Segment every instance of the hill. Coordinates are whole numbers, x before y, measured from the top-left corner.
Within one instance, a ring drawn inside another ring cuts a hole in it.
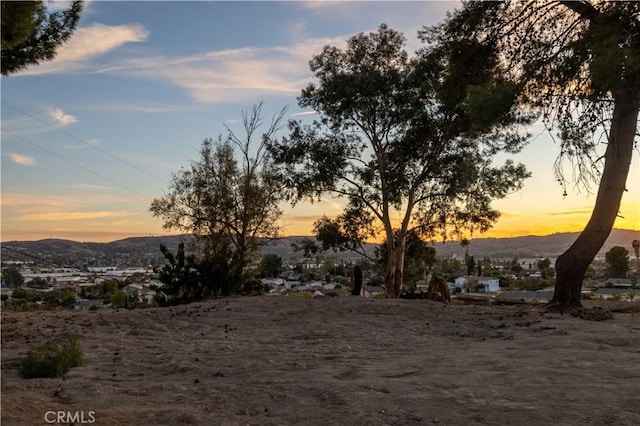
[[[2,262],[33,260],[40,263],[50,263],[59,266],[85,266],[112,264],[123,266],[141,266],[152,265],[164,262],[158,247],[163,244],[172,250],[176,249],[180,242],[188,241],[190,237],[186,235],[155,237],[133,237],[106,243],[77,242],[68,240],[50,239],[35,241],[12,241],[2,243]],[[468,251],[477,257],[504,258],[555,258],[567,249],[579,235],[575,233],[561,233],[545,236],[524,236],[508,238],[478,238],[471,240]],[[263,247],[263,253],[274,253],[286,260],[297,260],[302,256],[294,251],[292,244],[309,237],[296,236],[284,238],[270,242]],[[598,256],[602,256],[614,246],[624,246],[633,255],[631,243],[634,239],[640,239],[640,231],[614,229]],[[464,257],[465,249],[459,242],[451,241],[444,243],[433,243],[439,257]],[[358,257],[350,253],[336,253],[336,257],[346,259]],[[375,244],[367,244],[368,253],[374,254]]]

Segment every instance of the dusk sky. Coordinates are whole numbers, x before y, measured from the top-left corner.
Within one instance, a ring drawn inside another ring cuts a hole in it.
[[[196,159],[202,140],[225,133],[223,122],[236,130],[241,111],[264,99],[265,119],[284,106],[289,106],[287,119],[313,117],[297,105],[296,97],[313,78],[307,62],[327,44],[343,47],[346,39],[359,32],[375,31],[382,22],[406,35],[407,49],[411,54],[421,47],[416,32],[424,25],[437,24],[458,2],[145,2],[87,2],[78,29],[54,60],[1,79],[2,144],[1,149],[1,240],[37,240],[51,237],[84,241],[112,241],[131,236],[165,235],[161,221],[149,213],[150,202],[168,188],[172,173]],[[522,153],[512,158],[527,165],[534,175],[526,181],[524,189],[493,205],[503,214],[496,226],[484,236],[497,237],[546,234],[581,230],[587,222],[596,195],[570,188],[566,197],[553,176],[553,163],[560,147],[536,123],[530,131],[536,136]],[[316,204],[283,205],[284,235],[310,235],[312,222],[324,214],[333,216],[341,212],[341,201],[328,198]],[[640,169],[636,150],[616,228],[640,230]]]

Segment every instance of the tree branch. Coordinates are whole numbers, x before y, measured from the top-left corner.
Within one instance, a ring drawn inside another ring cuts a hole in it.
[[[600,13],[590,2],[586,1],[580,1],[560,0],[558,3],[573,11],[579,15],[581,19],[587,20],[591,20]]]

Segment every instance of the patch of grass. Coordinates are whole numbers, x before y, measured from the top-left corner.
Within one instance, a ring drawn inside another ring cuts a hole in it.
[[[42,378],[59,377],[68,372],[71,368],[82,365],[83,361],[83,354],[78,342],[77,336],[73,335],[68,344],[52,343],[47,343],[35,349],[30,350],[27,355],[22,361],[19,373],[22,378]]]
[[[2,303],[2,309],[12,311],[20,312],[33,311],[38,309],[39,306],[24,299],[11,299]]]
[[[606,309],[596,308],[581,308],[573,311],[570,313],[574,316],[579,317],[584,320],[597,321],[609,320],[614,318],[613,314],[610,310]]]

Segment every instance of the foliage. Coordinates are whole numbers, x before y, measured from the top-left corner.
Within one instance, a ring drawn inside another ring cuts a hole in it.
[[[3,300],[2,307],[3,310],[15,311],[19,312],[32,311],[38,309],[38,305],[35,304],[23,298],[19,299],[12,298],[12,299],[4,301]]]
[[[578,317],[584,320],[593,321],[601,321],[614,319],[614,314],[609,310],[596,307],[594,308],[581,308],[572,310],[571,315]]]
[[[43,294],[43,300],[49,303],[60,306],[65,307],[73,307],[77,300],[77,295],[74,289],[70,288],[61,288],[55,289],[50,293]]]
[[[551,274],[551,263],[549,258],[545,258],[540,260],[537,262],[537,267],[540,272],[543,279],[548,279]]]
[[[229,127],[226,137],[219,136],[216,141],[207,138],[202,144],[199,161],[193,161],[189,169],[184,169],[174,174],[168,193],[162,197],[153,200],[150,209],[154,216],[163,218],[164,228],[177,230],[195,235],[196,241],[192,251],[201,253],[197,266],[194,259],[190,267],[207,276],[230,272],[233,277],[234,285],[249,280],[243,273],[251,256],[266,239],[277,237],[279,229],[277,225],[281,212],[278,206],[283,196],[281,180],[274,167],[266,146],[278,130],[286,108],[274,116],[265,133],[261,135],[259,143],[253,147],[254,135],[262,125],[262,103],[253,106],[252,112],[243,111],[242,116],[245,137],[241,139]],[[223,264],[234,269],[230,271],[220,271]],[[191,290],[196,288],[188,284]],[[184,297],[192,297],[185,293]]]
[[[421,279],[425,279],[427,274],[432,270],[436,262],[436,249],[421,239],[416,232],[409,232],[407,236],[405,259],[405,272],[404,277],[406,282],[412,283]],[[388,244],[384,242],[376,248],[377,262],[383,271],[388,259]]]
[[[635,238],[632,242],[632,248],[633,248],[636,259],[637,267],[638,272],[640,272],[640,240],[635,240]]]
[[[607,265],[607,276],[610,278],[624,278],[629,270],[629,254],[628,250],[620,246],[615,246],[605,253],[605,258]]]
[[[486,231],[500,216],[490,205],[491,201],[521,187],[523,179],[529,176],[524,167],[508,161],[501,167],[494,167],[494,155],[499,151],[518,152],[526,141],[508,130],[528,120],[527,116],[497,112],[481,125],[474,121],[467,101],[477,96],[467,91],[472,85],[498,84],[501,71],[495,58],[490,58],[464,83],[454,88],[446,86],[446,76],[450,69],[442,55],[425,54],[419,58],[410,59],[404,48],[405,36],[383,24],[375,33],[361,33],[349,38],[345,51],[328,45],[309,62],[318,83],[306,86],[299,98],[299,105],[319,112],[321,118],[305,125],[298,121],[289,121],[289,137],[269,147],[281,165],[294,202],[306,198],[313,200],[326,193],[345,198],[349,201],[343,213],[334,220],[323,218],[316,228],[317,234],[329,230],[326,241],[333,241],[333,247],[353,249],[361,242],[381,234],[386,238],[389,252],[386,279],[387,292],[392,297],[398,297],[403,281],[405,241],[410,230],[425,239],[459,236],[466,232]]]
[[[527,277],[516,281],[519,290],[523,290],[532,291],[541,290],[548,286],[550,282],[545,279],[534,277]]]
[[[13,290],[12,294],[12,298],[17,299],[26,299],[27,297],[27,290],[23,288],[17,288]]]
[[[263,276],[268,277],[275,277],[279,275],[282,271],[282,258],[276,254],[273,253],[269,253],[264,255],[261,261],[260,266],[260,270]]]
[[[54,343],[48,343],[28,352],[26,357],[22,361],[19,373],[24,378],[40,378],[59,377],[65,374],[72,368],[83,364],[83,353],[79,345],[77,336],[73,335],[68,344]]]
[[[10,288],[21,287],[24,283],[24,279],[17,267],[13,265],[8,265],[2,272],[2,282],[7,284]]]
[[[68,9],[60,11],[48,12],[44,1],[2,1],[1,22],[2,45],[1,52],[1,72],[3,76],[15,73],[43,60],[50,60],[55,57],[57,48],[68,40],[75,29],[79,20],[82,7],[82,1],[73,1]]]
[[[553,303],[562,307],[579,306],[582,280],[586,270],[608,237],[618,214],[638,133],[637,123],[640,107],[640,2],[594,2],[586,1],[532,2],[520,0],[499,2],[465,2],[462,8],[449,15],[440,26],[423,30],[421,36],[425,42],[439,46],[476,46],[474,49],[458,49],[470,56],[465,62],[483,61],[485,56],[498,55],[508,71],[503,75],[510,87],[516,89],[512,96],[503,96],[504,106],[512,111],[533,110],[541,113],[542,122],[561,148],[553,169],[565,195],[569,184],[589,190],[593,182],[599,185],[594,209],[590,220],[576,242],[556,260],[556,283]],[[489,102],[481,101],[478,105],[493,108]],[[597,148],[606,144],[604,155]]]
[[[117,290],[111,295],[110,300],[112,307],[117,308],[122,308],[126,307],[127,301],[127,294],[122,290]]]
[[[156,301],[162,306],[189,303],[200,299],[206,296],[218,294],[225,285],[228,269],[226,252],[222,264],[217,266],[223,271],[214,270],[211,259],[207,261],[197,262],[194,256],[185,254],[184,243],[180,243],[175,254],[171,253],[166,246],[161,245],[160,249],[167,262],[161,267],[157,266],[153,269],[158,275],[158,279],[163,285],[153,289],[161,293],[156,296]],[[216,272],[221,272],[222,277],[216,276]]]

